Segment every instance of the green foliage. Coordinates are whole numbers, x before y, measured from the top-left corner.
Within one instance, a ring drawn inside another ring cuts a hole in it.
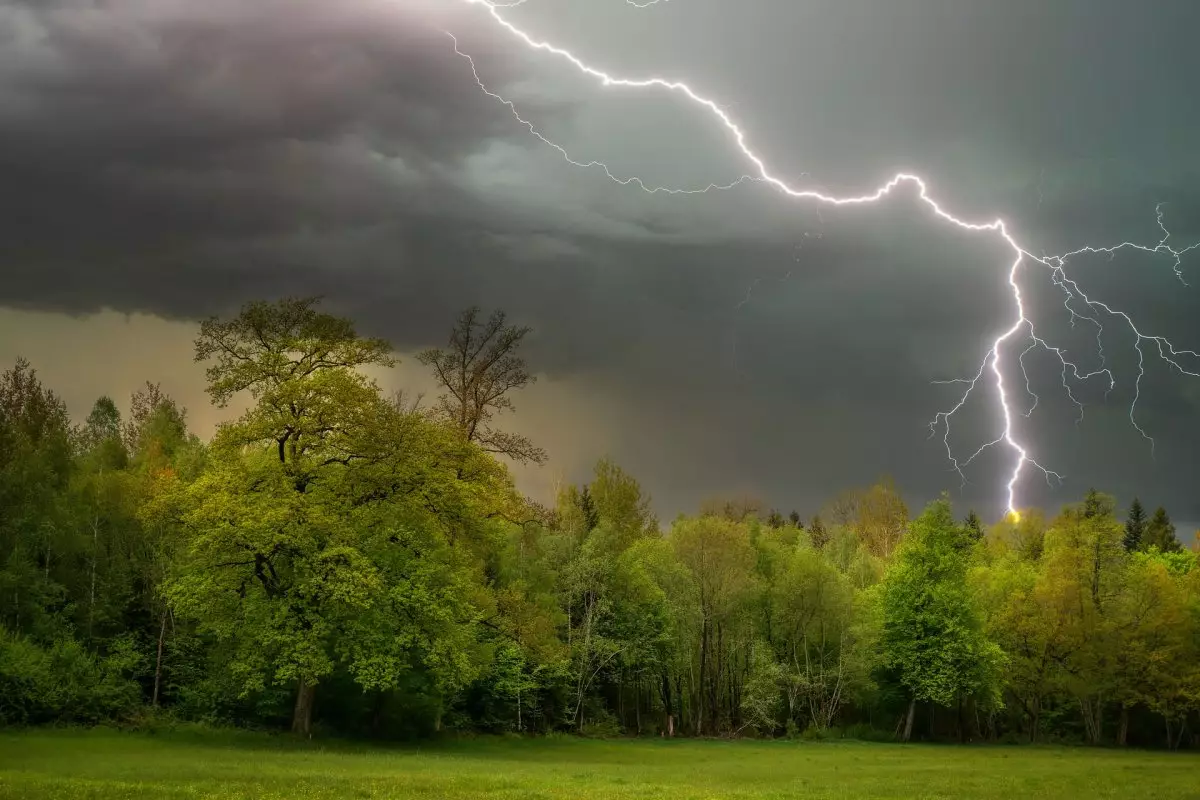
[[[127,410],[101,397],[79,427],[24,360],[0,377],[0,724],[180,719],[309,733],[395,738],[471,732],[663,736],[908,737],[961,740],[1107,742],[1183,747],[1200,719],[1200,587],[1196,553],[1183,551],[1165,509],[1147,517],[1137,500],[1120,523],[1113,498],[1094,491],[1051,518],[1031,508],[987,528],[973,511],[958,525],[943,499],[913,521],[891,481],[838,495],[807,527],[750,496],[711,502],[662,531],[643,485],[610,459],[600,460],[587,483],[562,488],[553,511],[520,497],[500,456],[533,456],[530,443],[490,427],[530,376],[516,350],[528,331],[470,313],[460,319],[449,349],[425,354],[449,395],[432,413],[387,398],[365,373],[394,363],[387,343],[364,337],[309,299],[249,304],[237,317],[203,322],[196,346],[215,403],[249,402],[206,443],[187,431],[187,413],[151,382],[132,394]]]
[[[785,679],[784,668],[776,661],[768,642],[759,642],[752,644],[748,667],[748,673],[742,695],[741,706],[742,717],[746,725],[765,735],[772,735],[779,725],[780,714],[783,709],[782,687]]]
[[[1176,530],[1165,509],[1160,506],[1155,511],[1145,528],[1142,544],[1143,550],[1153,547],[1162,552],[1177,552],[1183,550],[1182,545],[1176,535]]]
[[[238,421],[221,427],[207,470],[188,487],[180,503],[190,540],[188,561],[167,588],[173,607],[207,633],[232,646],[230,668],[246,694],[289,682],[299,686],[294,729],[308,732],[314,686],[341,667],[365,690],[394,689],[411,669],[425,670],[438,692],[449,692],[467,683],[477,668],[472,627],[480,612],[471,554],[451,547],[451,535],[471,533],[472,492],[503,473],[486,471],[464,478],[472,461],[469,443],[454,443],[428,419],[392,407],[356,368],[369,364],[391,364],[385,342],[359,339],[349,323],[315,312],[310,301],[286,301],[275,306],[252,304],[234,322],[206,321],[197,344],[197,358],[215,356],[217,363],[209,369],[210,394],[226,403],[236,391],[248,390],[257,402]],[[430,513],[431,504],[451,514],[449,520]],[[437,464],[446,450],[455,462]]]
[[[1078,511],[1084,518],[1107,517],[1113,516],[1115,505],[1114,497],[1099,492],[1093,488],[1089,489],[1081,506]]]
[[[1004,653],[987,637],[966,579],[968,562],[962,544],[971,534],[954,522],[948,501],[941,500],[931,504],[912,525],[908,537],[889,570],[880,591],[882,623],[881,642],[883,667],[894,674],[913,699],[948,706],[967,695],[989,706],[1001,701]]]
[[[984,530],[982,522],[975,511],[971,510],[964,521],[964,526],[973,540],[978,541],[984,537]]]
[[[112,640],[105,655],[98,656],[88,651],[74,638],[60,638],[42,647],[26,637],[0,630],[0,725],[24,725],[72,722],[94,723],[110,719],[120,719],[134,712],[140,706],[140,688],[133,679],[142,673],[145,663],[129,637]]]
[[[277,303],[255,302],[246,306],[236,318],[226,321],[214,317],[203,321],[195,346],[195,361],[215,361],[207,369],[208,391],[214,402],[223,407],[238,393],[248,390],[260,406],[247,420],[286,418],[289,389],[319,383],[310,379],[322,374],[334,384],[354,384],[360,381],[345,371],[370,364],[389,366],[394,363],[389,345],[382,340],[358,337],[350,321],[318,312],[316,298],[282,300]],[[304,431],[290,431],[285,443],[297,440]]]
[[[1131,504],[1125,526],[1125,535],[1123,541],[1126,552],[1140,551],[1145,535],[1147,522],[1145,512],[1138,498],[1135,497]]]

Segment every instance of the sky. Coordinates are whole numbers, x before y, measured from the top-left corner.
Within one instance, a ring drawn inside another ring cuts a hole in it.
[[[322,293],[327,307],[394,343],[404,361],[385,385],[434,392],[411,352],[443,342],[462,307],[500,308],[533,330],[525,353],[540,380],[520,396],[510,424],[549,450],[549,464],[515,471],[522,489],[545,499],[560,482],[584,480],[597,457],[610,456],[640,479],[667,519],[715,495],[751,495],[810,516],[834,493],[890,474],[914,507],[942,492],[994,519],[1002,512],[1011,452],[995,447],[969,466],[963,486],[928,424],[962,389],[935,381],[973,376],[994,338],[1012,322],[1008,250],[994,235],[966,233],[935,219],[905,191],[876,205],[836,209],[787,198],[758,183],[700,195],[653,195],[566,162],[481,90],[447,32],[473,57],[480,77],[578,162],[603,161],[615,174],[686,189],[730,182],[753,169],[710,113],[674,93],[604,87],[550,54],[532,52],[466,0],[0,0],[0,364],[24,354],[81,417],[99,393],[124,398],[145,380],[158,381],[183,403],[201,434],[222,417],[208,405],[190,347],[199,317],[233,313],[248,300]],[[683,79],[734,117],[772,172],[792,184],[830,192],[867,193],[900,169],[921,174],[941,203],[966,219],[1004,218],[1030,252],[1061,253],[1085,244],[1158,243],[1157,205],[1177,247],[1200,241],[1200,105],[1192,102],[1200,52],[1190,41],[1200,10],[1191,0],[1007,0],[670,0],[640,10],[621,0],[530,0],[504,16],[613,74]],[[1037,408],[1017,372],[1009,377],[1018,438],[1066,481],[1051,487],[1030,469],[1018,485],[1021,504],[1052,507],[1096,488],[1169,509],[1177,520],[1200,520],[1192,455],[1200,449],[1200,380],[1175,373],[1148,351],[1135,417],[1155,446],[1129,424],[1139,362],[1129,327],[1110,317],[1102,341],[1116,380],[1076,385],[1084,419],[1062,389],[1061,365],[1045,351],[1026,356]],[[1200,348],[1200,250],[1175,277],[1170,258],[1136,253],[1073,259],[1070,273],[1083,289],[1183,348]],[[1094,329],[1071,325],[1047,270],[1022,272],[1023,298],[1040,334],[1088,370],[1099,368]],[[950,442],[962,457],[1000,433],[994,388],[987,384],[957,419]]]

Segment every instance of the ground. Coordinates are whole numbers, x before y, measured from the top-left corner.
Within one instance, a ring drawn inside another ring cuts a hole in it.
[[[759,798],[1106,798],[1179,798],[1200,796],[1200,757],[1194,754],[1041,747],[896,745],[849,742],[590,741],[571,739],[488,739],[422,746],[386,747],[301,743],[266,735],[184,732],[152,734],[108,731],[0,732],[0,798],[286,798],[292,800],[315,798],[518,798],[534,800]]]

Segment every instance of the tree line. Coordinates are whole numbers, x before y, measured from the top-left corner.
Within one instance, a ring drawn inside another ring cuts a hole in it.
[[[186,411],[152,382],[133,394],[125,414],[110,397],[99,398],[83,424],[73,425],[64,404],[23,359],[0,377],[0,724],[131,722],[158,718],[388,738],[466,731],[681,736],[875,736],[908,740],[1068,741],[1177,747],[1200,745],[1200,570],[1162,507],[1149,514],[1135,498],[1126,513],[1096,490],[1050,517],[1034,508],[987,526],[972,511],[959,519],[944,496],[913,517],[890,481],[842,493],[808,519],[767,509],[751,498],[720,498],[662,525],[640,483],[608,459],[545,508],[517,492],[507,463],[545,461],[544,450],[499,425],[516,392],[534,380],[519,352],[528,329],[470,308],[459,318],[445,347],[418,354],[444,392],[433,405],[385,392],[363,372],[395,364],[392,348],[306,299],[250,303],[237,316],[203,321],[194,348],[216,406],[247,396],[250,407],[204,442],[188,430]]]

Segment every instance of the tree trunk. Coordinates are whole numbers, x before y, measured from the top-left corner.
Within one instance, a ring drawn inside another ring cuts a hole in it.
[[[311,736],[311,729],[312,711],[315,693],[315,685],[300,679],[298,687],[291,732],[305,736]]]
[[[625,697],[626,673],[624,669],[622,669],[617,685],[617,719],[619,728],[625,733],[628,729],[626,715],[627,711],[624,702]]]
[[[1177,751],[1181,744],[1184,733],[1187,728],[1187,718],[1185,715],[1180,721],[1178,730],[1173,742],[1170,743],[1170,749],[1173,751]]]
[[[1126,746],[1129,721],[1129,709],[1127,705],[1122,704],[1120,712],[1119,725],[1117,739],[1117,744],[1122,747]]]
[[[726,666],[723,639],[723,627],[719,622],[716,626],[716,642],[712,657],[713,667],[710,671],[710,686],[709,703],[710,721],[709,735],[717,735],[720,730],[721,710],[721,689],[720,682]]]
[[[164,608],[161,616],[160,633],[158,638],[157,647],[156,667],[155,671],[152,702],[153,707],[159,707],[165,633],[167,626],[167,609]]]
[[[1101,699],[1089,697],[1085,698],[1080,697],[1079,701],[1089,743],[1095,745],[1100,743],[1103,730],[1103,703]]]
[[[384,692],[377,690],[374,694],[372,706],[371,725],[371,732],[373,737],[380,738],[382,730],[382,725],[384,706],[386,698]]]
[[[902,741],[906,742],[910,741],[911,737],[915,712],[915,698],[911,699],[906,718]]]
[[[641,725],[641,717],[640,713],[641,707],[641,681],[639,676],[639,680],[635,690],[635,718],[636,734],[640,737],[642,732]]]
[[[698,694],[699,704],[695,711],[695,724],[697,737],[702,734],[702,721],[705,717],[707,712],[706,706],[707,702],[707,687],[706,683],[708,660],[708,649],[710,630],[709,621],[706,615],[702,625],[701,646],[699,668],[699,676],[698,680],[699,688]]]
[[[93,533],[89,608],[88,621],[88,635],[89,639],[93,638],[95,604],[96,602],[96,583],[98,551],[98,518],[94,517],[92,523],[92,533]]]
[[[674,708],[672,700],[671,683],[668,674],[664,671],[661,675],[661,687],[660,691],[662,698],[664,707],[667,737],[673,737],[674,731]]]

